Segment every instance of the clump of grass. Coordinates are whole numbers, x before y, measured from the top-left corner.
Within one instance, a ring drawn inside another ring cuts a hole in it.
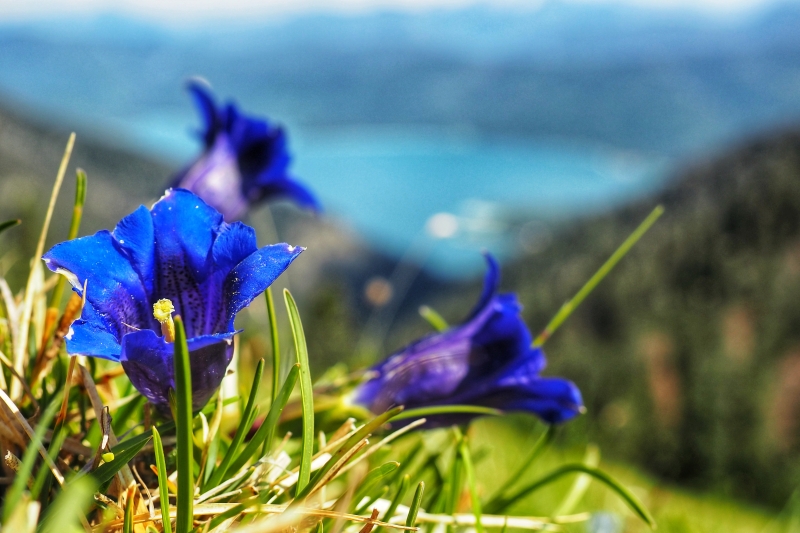
[[[72,135],[64,154],[26,287],[17,297],[0,277],[0,445],[5,455],[5,494],[1,524],[6,531],[166,532],[260,531],[297,530],[340,533],[344,529],[362,532],[470,527],[480,533],[489,528],[552,529],[589,519],[586,512],[547,517],[518,517],[507,515],[517,501],[571,473],[584,475],[568,508],[580,499],[586,479],[604,484],[650,527],[655,522],[636,496],[593,464],[575,463],[556,466],[542,478],[522,481],[519,477],[551,441],[552,428],[548,428],[510,483],[491,499],[483,496],[475,474],[482,461],[469,446],[469,437],[456,428],[447,432],[414,432],[429,416],[445,412],[501,416],[498,410],[469,406],[443,406],[404,412],[401,406],[374,417],[343,401],[353,381],[345,380],[324,392],[336,401],[315,404],[316,395],[299,309],[289,291],[284,292],[296,360],[286,376],[281,375],[274,301],[269,290],[266,295],[273,353],[271,390],[266,402],[258,401],[265,364],[261,358],[249,386],[248,398],[218,396],[198,412],[192,412],[191,364],[182,320],[175,318],[175,388],[172,398],[173,420],[160,419],[133,388],[118,365],[106,361],[67,356],[63,345],[71,322],[80,315],[82,302],[75,294],[64,304],[64,281],[57,276],[46,277],[39,261],[74,141]],[[87,190],[87,175],[79,170],[69,237],[77,237]],[[434,310],[422,312],[438,329],[447,326]],[[569,313],[565,310],[547,330],[548,336]],[[404,420],[403,427],[387,432],[387,423]],[[13,227],[18,221],[0,223],[0,233]]]

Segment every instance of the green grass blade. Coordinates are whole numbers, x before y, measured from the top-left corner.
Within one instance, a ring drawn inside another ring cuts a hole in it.
[[[442,405],[440,406],[422,407],[408,410],[394,417],[394,420],[417,419],[432,416],[446,414],[466,414],[483,415],[498,416],[504,413],[500,410],[488,407],[469,405]]]
[[[362,481],[353,498],[353,503],[358,505],[364,497],[368,496],[373,491],[384,481],[384,478],[395,472],[399,466],[399,462],[392,461],[383,464],[371,470]]]
[[[659,204],[646,218],[584,285],[573,298],[564,304],[546,327],[536,338],[533,342],[534,348],[543,345],[580,304],[650,228],[664,212],[664,207]]]
[[[159,433],[156,427],[153,427],[152,430],[154,449],[158,478],[160,500],[162,515],[163,533],[172,533],[171,521],[169,515],[169,503],[168,478],[166,468],[166,461],[162,441]]]
[[[270,338],[273,357],[272,362],[272,387],[271,396],[273,403],[278,394],[281,385],[280,380],[281,369],[280,354],[279,337],[276,313],[271,287],[268,287],[265,292],[265,296],[270,329]]]
[[[68,240],[75,239],[78,235],[83,213],[83,208],[85,203],[87,186],[87,177],[85,172],[81,169],[77,169],[76,174],[76,191],[69,231],[68,236]],[[66,278],[61,276],[52,294],[50,302],[50,307],[57,308],[60,304],[66,284]]]
[[[0,233],[1,233],[10,228],[20,224],[22,220],[18,219],[14,219],[6,221],[0,223]]]
[[[460,440],[458,452],[462,459],[469,489],[473,512],[476,520],[475,527],[476,533],[483,533],[484,529],[481,520],[482,513],[480,500],[478,496],[475,472],[468,446],[466,436]]]
[[[406,473],[401,480],[400,485],[387,510],[382,519],[383,522],[388,522],[394,515],[397,509],[406,495],[410,484],[410,476]]]
[[[486,505],[487,510],[492,508],[499,503],[510,490],[519,480],[524,479],[524,474],[543,450],[552,442],[555,434],[555,425],[547,425],[546,429],[539,437],[526,458],[514,472],[513,474],[509,476],[503,486],[496,492],[494,497]]]
[[[3,507],[2,520],[4,524],[8,521],[13,511],[19,502],[31,476],[36,459],[39,453],[39,446],[50,423],[53,419],[57,410],[60,406],[60,402],[53,400],[48,406],[36,427],[32,438],[24,452],[19,470],[15,473],[13,481],[11,486],[6,493]],[[45,464],[40,468],[48,468]]]
[[[254,414],[254,408],[263,373],[264,365],[263,358],[259,360],[255,373],[248,400],[242,413],[241,419],[242,423],[237,428],[232,441],[218,468],[215,469],[208,482],[202,487],[204,492],[218,485],[225,477],[234,459],[239,452],[239,448],[244,440],[251,426],[248,422]]]
[[[548,484],[555,481],[564,476],[573,473],[582,473],[587,474],[604,484],[618,495],[631,509],[637,515],[652,528],[656,527],[655,520],[646,508],[630,491],[609,475],[599,469],[578,463],[565,465],[558,468],[549,474],[519,490],[515,494],[501,502],[493,512],[498,512],[503,510]]]
[[[413,498],[411,506],[410,506],[405,525],[408,527],[413,527],[415,523],[422,500],[425,485],[424,482],[419,482]]]
[[[427,305],[423,305],[418,310],[419,314],[438,332],[442,332],[449,328],[449,326],[445,319],[435,310]]]
[[[188,533],[192,530],[194,489],[192,422],[192,390],[189,354],[185,330],[182,319],[176,315],[175,320],[174,363],[176,410],[176,416],[177,482],[177,510],[176,533]]]
[[[296,490],[299,495],[309,485],[314,441],[314,422],[313,393],[306,341],[298,310],[294,299],[288,290],[284,288],[284,297],[289,316],[295,347],[297,361],[300,366],[300,385],[302,408],[302,444],[299,475]]]
[[[268,453],[271,449],[272,441],[277,428],[281,413],[287,403],[297,381],[300,371],[300,365],[294,365],[290,371],[275,401],[271,406],[267,416],[253,437],[241,453],[233,463],[230,469],[231,472],[238,472],[257,451],[260,446]]]
[[[133,498],[128,497],[126,501],[125,512],[124,516],[123,529],[123,533],[133,533]],[[129,490],[129,495],[133,494]]]
[[[299,492],[295,499],[296,502],[300,501],[312,491],[314,487],[346,453],[363,439],[388,421],[396,417],[403,410],[402,406],[398,406],[378,416],[366,424],[352,435],[332,456],[317,472],[312,480],[303,491]]]

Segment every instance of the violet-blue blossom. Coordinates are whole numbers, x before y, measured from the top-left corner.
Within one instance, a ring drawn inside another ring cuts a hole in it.
[[[408,409],[440,405],[472,405],[496,408],[506,411],[525,411],[533,413],[549,423],[562,423],[583,411],[582,395],[573,383],[565,379],[540,375],[547,362],[541,347],[532,347],[532,337],[520,314],[522,308],[514,294],[498,294],[499,270],[494,259],[487,254],[488,268],[480,300],[464,322],[443,332],[426,336],[405,347],[371,369],[372,377],[358,386],[353,395],[353,402],[362,405],[377,414],[397,405],[403,405]],[[429,418],[429,427],[466,420],[464,415],[440,416]]]
[[[223,214],[226,221],[236,220],[242,217],[249,206],[268,199],[283,198],[291,199],[302,207],[319,210],[318,202],[308,189],[292,177],[288,170],[290,158],[287,148],[287,139],[284,129],[271,123],[268,119],[249,116],[241,112],[233,102],[218,106],[209,90],[198,81],[191,81],[188,88],[201,114],[203,125],[199,133],[203,143],[203,151],[197,159],[174,177],[173,186],[191,190]]]
[[[143,206],[121,220],[112,232],[106,231],[58,244],[43,256],[49,269],[67,276],[75,291],[82,295],[86,283],[85,305],[80,318],[73,323],[67,337],[67,349],[70,354],[98,357],[120,362],[134,386],[163,413],[169,413],[168,393],[174,386],[173,355],[174,347],[159,321],[170,321],[171,309],[183,318],[190,356],[194,409],[202,407],[220,385],[233,353],[234,322],[236,315],[271,284],[304,249],[279,243],[258,249],[254,229],[240,222],[226,224],[221,214],[191,192],[172,188],[149,210]]]

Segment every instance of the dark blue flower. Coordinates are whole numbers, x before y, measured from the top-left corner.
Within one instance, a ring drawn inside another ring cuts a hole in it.
[[[307,188],[292,178],[287,170],[290,162],[285,131],[264,119],[245,115],[231,102],[219,107],[206,87],[197,81],[191,81],[188,87],[202,116],[203,126],[200,133],[205,148],[198,159],[174,177],[173,186],[191,190],[223,214],[226,221],[240,219],[250,205],[271,198],[288,198],[305,207],[318,211],[320,206]]]
[[[113,232],[105,231],[56,245],[43,256],[48,268],[66,276],[80,295],[86,282],[85,304],[81,317],[73,323],[67,338],[67,349],[70,354],[98,357],[120,362],[135,387],[163,412],[168,412],[168,391],[174,387],[173,348],[169,334],[154,316],[154,303],[165,323],[171,324],[170,312],[163,313],[167,299],[184,321],[191,361],[194,408],[201,408],[220,385],[232,356],[235,316],[271,284],[301,252],[302,248],[279,244],[257,248],[254,229],[240,222],[226,224],[220,214],[188,190],[170,190],[149,210],[143,206],[121,220]]]
[[[559,423],[573,418],[583,410],[581,394],[573,382],[560,378],[539,376],[547,363],[542,348],[532,346],[532,336],[520,316],[521,307],[514,294],[497,294],[499,271],[494,259],[487,254],[488,269],[482,294],[475,308],[464,322],[441,333],[432,334],[416,341],[372,368],[372,377],[354,390],[353,401],[377,414],[397,405],[404,405],[407,409],[431,406],[456,404],[484,406],[509,411],[525,411],[534,413],[549,423]],[[452,417],[440,416],[434,418],[429,425],[438,425],[463,420],[463,416]]]

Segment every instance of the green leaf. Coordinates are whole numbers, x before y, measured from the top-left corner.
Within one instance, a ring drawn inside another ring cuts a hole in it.
[[[39,531],[43,533],[81,533],[85,531],[81,525],[83,521],[86,525],[85,513],[92,503],[92,496],[97,487],[92,476],[82,476],[71,481],[68,486],[70,490],[62,490],[48,509],[47,515],[43,518]]]
[[[260,445],[267,453],[270,451],[273,438],[277,428],[281,413],[287,403],[298,378],[300,370],[300,366],[296,364],[291,369],[275,401],[271,406],[267,416],[253,437],[241,453],[233,463],[230,469],[233,472],[238,472],[257,451]]]
[[[445,319],[435,310],[427,305],[423,305],[418,310],[419,314],[438,332],[442,332],[448,329],[449,326]]]
[[[417,419],[435,415],[450,414],[469,414],[498,416],[504,413],[497,409],[487,407],[470,405],[439,405],[441,406],[422,407],[408,410],[394,417],[394,420]]]
[[[176,416],[177,484],[178,491],[177,498],[177,510],[176,533],[188,533],[192,530],[194,489],[194,470],[192,431],[192,391],[190,361],[185,329],[181,318],[176,315],[175,320],[174,363],[176,410]]]
[[[419,482],[413,498],[411,506],[410,506],[405,525],[408,527],[413,527],[415,523],[422,500],[425,485],[424,482]]]
[[[168,477],[166,469],[166,461],[162,441],[159,433],[156,427],[152,427],[152,432],[156,464],[158,475],[159,492],[162,517],[163,533],[172,533],[171,522],[169,515],[169,504]]]
[[[300,366],[300,385],[302,408],[302,426],[303,430],[300,466],[296,490],[299,495],[309,484],[310,478],[314,439],[314,422],[313,391],[309,365],[306,341],[297,306],[290,292],[284,288],[284,297],[289,316],[295,347],[297,361]]]
[[[150,439],[151,435],[145,434],[146,438],[133,441],[133,439],[118,444],[110,449],[114,456],[114,460],[103,464],[90,473],[96,481],[99,487],[108,482],[130,461],[134,458]]]
[[[609,475],[599,469],[578,463],[565,465],[558,468],[549,474],[519,490],[513,495],[498,502],[490,512],[487,505],[487,512],[496,513],[504,510],[523,498],[550,483],[566,475],[573,473],[582,473],[587,474],[604,484],[613,491],[646,523],[652,528],[656,527],[655,521],[647,509],[630,491]]]
[[[263,358],[259,360],[255,373],[248,400],[241,417],[242,423],[237,428],[232,441],[219,467],[215,469],[208,483],[203,486],[203,493],[218,485],[225,477],[234,459],[239,452],[239,449],[252,423],[247,423],[254,414],[254,408],[263,373],[264,365]]]

